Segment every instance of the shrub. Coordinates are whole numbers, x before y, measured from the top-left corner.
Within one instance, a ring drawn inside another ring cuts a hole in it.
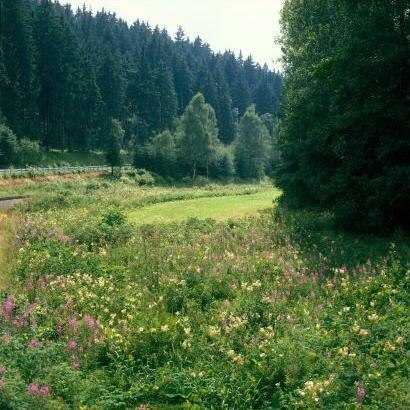
[[[136,171],[135,180],[137,185],[140,186],[153,186],[155,183],[155,179],[150,172],[144,169],[139,169]]]
[[[43,154],[37,141],[32,141],[26,138],[20,140],[17,153],[17,161],[19,165],[24,166],[37,165],[42,162]]]
[[[18,144],[17,139],[15,135],[10,128],[4,125],[0,124],[0,167],[8,167],[11,165],[16,163],[18,156]]]

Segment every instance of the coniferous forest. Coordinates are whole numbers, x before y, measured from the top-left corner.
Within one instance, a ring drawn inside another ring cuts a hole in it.
[[[189,40],[181,27],[173,38],[167,31],[140,21],[130,25],[112,13],[100,11],[94,15],[88,9],[76,10],[48,0],[1,0],[0,87],[0,104],[2,119],[17,137],[38,141],[46,150],[55,149],[74,151],[106,150],[113,119],[119,121],[124,133],[121,143],[123,149],[137,152],[142,166],[151,161],[147,145],[155,137],[164,132],[169,132],[174,136],[179,120],[191,99],[200,92],[214,111],[217,143],[227,146],[235,140],[239,121],[252,103],[258,115],[273,114],[279,110],[283,80],[279,74],[255,63],[251,57],[236,56],[229,51],[216,55],[202,39]],[[161,170],[162,163],[154,167]],[[269,116],[264,121],[272,122]]]

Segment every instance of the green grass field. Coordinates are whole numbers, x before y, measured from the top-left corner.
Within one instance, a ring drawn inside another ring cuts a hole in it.
[[[155,224],[175,222],[179,222],[191,218],[205,219],[210,218],[219,221],[230,219],[235,219],[256,214],[260,210],[272,207],[273,201],[281,193],[277,190],[270,190],[248,195],[237,195],[208,198],[202,198],[168,202],[155,204],[131,211],[128,215],[130,220],[138,225],[147,224]]]

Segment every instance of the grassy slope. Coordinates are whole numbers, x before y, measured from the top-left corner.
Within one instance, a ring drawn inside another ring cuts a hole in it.
[[[47,152],[43,152],[43,156],[40,162],[32,167],[49,167],[72,166],[81,166],[102,165],[106,164],[105,156],[103,152],[63,152],[56,150],[52,150]],[[129,163],[132,161],[127,154],[123,153],[123,159],[125,163]]]
[[[185,220],[189,218],[197,218],[202,219],[211,218],[219,221],[231,218],[239,218],[256,214],[258,210],[264,209],[272,206],[273,199],[279,195],[279,191],[274,191],[271,190],[248,195],[237,195],[212,198],[203,198],[155,204],[144,208],[132,211],[128,214],[131,221],[139,225],[144,224],[151,224],[177,222]]]

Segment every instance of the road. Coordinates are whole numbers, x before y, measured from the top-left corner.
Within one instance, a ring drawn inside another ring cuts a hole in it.
[[[31,168],[15,169],[11,168],[5,169],[0,169],[0,177],[4,176],[25,175],[33,175],[56,174],[65,174],[81,172],[106,171],[110,169],[110,167],[106,165],[101,165],[97,166],[88,166],[66,167],[40,168]]]
[[[13,198],[0,198],[0,208],[4,208],[12,206],[29,198],[27,197],[17,197]]]

